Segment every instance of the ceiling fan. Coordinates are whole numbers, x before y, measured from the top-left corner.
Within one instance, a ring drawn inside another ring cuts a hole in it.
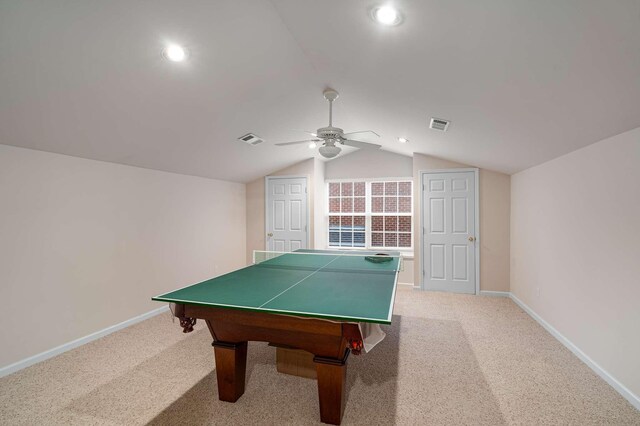
[[[339,97],[338,92],[332,89],[328,89],[323,92],[324,97],[329,101],[329,126],[320,128],[314,133],[307,132],[316,138],[299,141],[280,143],[274,145],[283,146],[307,143],[315,144],[322,141],[319,151],[322,156],[326,158],[333,158],[338,155],[341,151],[340,145],[352,146],[358,148],[375,149],[379,149],[381,145],[364,142],[350,139],[348,136],[361,133],[372,133],[379,137],[380,135],[371,130],[344,133],[343,129],[332,126],[332,102]]]

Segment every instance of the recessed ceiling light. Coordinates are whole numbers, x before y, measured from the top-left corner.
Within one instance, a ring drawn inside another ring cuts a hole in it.
[[[408,139],[401,137],[399,137],[398,140],[398,142],[403,143],[407,143],[408,141]]]
[[[316,142],[313,142],[313,141],[307,146],[311,149],[315,149],[317,147]]]
[[[176,44],[172,44],[168,46],[163,50],[163,55],[165,58],[175,62],[180,62],[185,60],[187,56],[187,51],[183,47]]]
[[[384,25],[397,25],[400,23],[401,19],[400,13],[394,8],[390,6],[383,6],[373,9],[372,15],[375,20],[380,23]]]

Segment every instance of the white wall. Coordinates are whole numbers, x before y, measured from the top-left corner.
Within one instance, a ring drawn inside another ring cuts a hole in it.
[[[314,248],[323,248],[328,244],[327,227],[325,218],[326,204],[326,200],[324,196],[325,189],[325,162],[315,159],[314,160],[314,193],[315,197],[314,204],[314,221],[313,225],[314,239]]]
[[[325,169],[325,179],[329,180],[333,179],[368,178],[391,177],[408,177],[412,176],[412,157],[393,153],[387,151],[371,149],[361,149],[351,153],[337,158],[327,162]]]
[[[0,145],[0,299],[2,303],[0,334],[0,367],[7,365],[163,306],[149,299],[153,296],[244,265],[245,243],[245,185],[150,170]]]
[[[512,176],[511,192],[511,292],[581,350],[597,364],[638,396],[640,390],[640,128],[610,138]]]

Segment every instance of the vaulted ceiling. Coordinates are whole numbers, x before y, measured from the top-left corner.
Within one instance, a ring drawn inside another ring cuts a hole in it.
[[[326,126],[329,112],[321,91],[329,86],[341,92],[334,109],[334,124],[348,131],[373,129],[382,137],[361,139],[382,144],[383,149],[408,155],[418,152],[508,173],[516,172],[621,132],[640,126],[640,0],[574,0],[552,1],[526,0],[391,0],[404,16],[401,26],[384,27],[370,19],[370,9],[382,2],[333,0],[200,0],[173,1],[87,0],[76,2],[58,0],[22,1],[0,0],[0,143],[173,172],[245,182],[315,154],[306,146],[275,147],[275,143],[306,138],[301,131]],[[162,58],[161,51],[169,41],[185,45],[190,53],[189,61],[174,64]],[[427,128],[431,116],[453,121],[446,134]],[[254,148],[236,139],[249,131],[267,140]],[[410,143],[398,144],[397,137],[406,137]]]

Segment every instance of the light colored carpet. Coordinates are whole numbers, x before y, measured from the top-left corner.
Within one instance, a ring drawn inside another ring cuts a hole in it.
[[[508,424],[640,425],[640,413],[508,299],[412,291],[409,287],[398,290],[393,325],[386,327],[387,338],[370,353],[350,357],[348,371],[348,398],[342,424],[431,424],[501,425]],[[6,377],[0,380],[0,424],[44,425],[71,424],[96,425],[319,424],[316,381],[276,373],[275,350],[264,343],[251,343],[249,349],[246,392],[236,404],[218,402],[211,337],[201,322],[193,333],[184,335],[167,314],[156,317]]]

